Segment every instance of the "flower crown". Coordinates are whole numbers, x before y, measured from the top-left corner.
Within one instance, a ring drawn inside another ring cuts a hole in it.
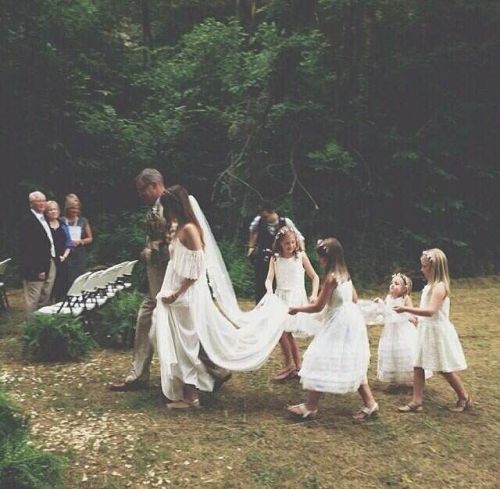
[[[275,236],[275,241],[277,241],[283,237],[285,235],[289,233],[293,233],[296,234],[296,230],[292,227],[286,226],[282,226],[278,231]]]
[[[322,239],[318,239],[317,241],[316,248],[319,252],[320,249],[322,253],[328,254],[328,248],[325,243],[324,245],[324,240]]]
[[[403,274],[399,272],[392,275],[392,280],[396,278],[398,278],[402,280],[404,284],[407,289],[407,293],[410,293],[412,288],[412,282],[410,278],[404,274]]]
[[[426,250],[422,251],[422,256],[428,261],[432,263],[433,262],[435,257],[434,256],[431,251],[432,250]]]

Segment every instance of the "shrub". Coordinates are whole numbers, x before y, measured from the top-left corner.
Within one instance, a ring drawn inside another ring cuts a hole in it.
[[[127,291],[119,294],[98,312],[99,317],[96,328],[93,333],[94,337],[98,344],[104,347],[123,348],[130,348],[133,343],[137,313],[145,296],[135,291]]]
[[[40,361],[61,361],[78,359],[84,357],[90,350],[94,346],[94,342],[90,336],[83,331],[80,319],[64,315],[35,314],[28,318],[23,327],[22,334],[22,339],[23,355],[32,359]]]
[[[28,430],[26,418],[15,408],[5,394],[0,390],[0,489],[56,489],[62,487],[62,471],[63,465],[62,460],[54,455],[43,452],[29,445],[27,437]]]
[[[233,241],[219,241],[219,246],[234,288],[235,292],[238,297],[252,297],[254,293],[254,272],[249,260],[245,255],[244,249],[237,243]]]

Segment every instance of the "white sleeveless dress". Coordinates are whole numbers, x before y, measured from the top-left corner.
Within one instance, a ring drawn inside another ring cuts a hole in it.
[[[405,297],[394,298],[389,295],[385,300],[384,314],[385,322],[380,338],[378,348],[378,355],[377,376],[379,380],[386,382],[409,382],[413,381],[413,369],[416,355],[418,332],[416,326],[409,321],[407,314],[398,314],[392,311],[393,307],[398,306],[404,306],[405,301]],[[430,377],[432,373],[426,371],[426,377]]]
[[[288,258],[278,256],[274,259],[276,284],[275,295],[283,301],[288,306],[302,306],[308,304],[308,299],[304,283],[303,253],[298,253],[298,255]],[[295,336],[311,336],[317,333],[320,326],[320,322],[316,320],[312,314],[298,313],[299,314],[289,316],[284,326],[284,331],[294,333]]]
[[[364,319],[357,305],[352,301],[353,285],[350,280],[339,284],[332,294],[321,316],[324,318],[324,323],[304,354],[303,365],[299,373],[304,389],[322,392],[339,393],[355,392],[361,385],[367,383],[367,370],[369,365],[370,353],[367,331]]]
[[[437,312],[432,317],[419,317],[417,349],[415,362],[414,366],[441,372],[452,372],[466,369],[467,365],[461,344],[454,326],[449,320],[450,304],[450,298],[446,297]],[[430,285],[426,285],[422,292],[420,308],[428,308],[430,301],[432,291]]]

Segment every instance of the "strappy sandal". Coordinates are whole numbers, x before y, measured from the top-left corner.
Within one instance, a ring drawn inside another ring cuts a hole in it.
[[[379,407],[378,403],[375,403],[371,408],[364,406],[356,413],[352,416],[353,420],[358,421],[364,421],[371,417],[374,417],[378,415],[379,411]]]
[[[273,380],[279,381],[286,380],[290,378],[292,378],[297,375],[293,375],[298,371],[294,367],[290,367],[288,368],[283,370],[279,372],[273,378]]]
[[[170,410],[185,409],[199,409],[200,407],[200,403],[199,398],[197,398],[192,401],[182,400],[178,401],[174,401],[167,404],[166,408]]]
[[[418,404],[412,401],[411,402],[404,406],[398,407],[398,411],[402,413],[406,413],[421,412],[423,411],[423,407],[422,404]]]
[[[313,410],[308,410],[305,403],[300,404],[291,406],[287,406],[287,411],[294,416],[303,419],[303,420],[316,418],[319,409]]]
[[[457,402],[455,407],[449,408],[450,411],[459,413],[463,412],[467,410],[471,410],[473,406],[473,402],[471,397],[470,395],[465,399],[459,399]]]

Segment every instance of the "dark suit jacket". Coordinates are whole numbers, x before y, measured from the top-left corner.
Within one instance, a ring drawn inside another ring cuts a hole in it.
[[[21,266],[21,271],[23,278],[28,281],[34,281],[38,280],[38,274],[43,272],[48,273],[50,268],[51,252],[51,243],[42,225],[30,210],[21,220],[20,229],[19,261]]]

